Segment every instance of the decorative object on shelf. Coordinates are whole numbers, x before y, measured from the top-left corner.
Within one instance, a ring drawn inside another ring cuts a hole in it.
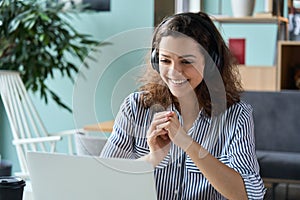
[[[252,16],[255,4],[255,0],[231,0],[231,4],[232,12],[234,17],[239,17]]]
[[[273,0],[264,0],[264,12],[268,13],[272,13],[273,9]]]
[[[289,33],[289,39],[293,41],[300,41],[300,1],[292,1],[288,6],[288,11],[289,23],[288,27]],[[296,3],[297,2],[299,3]]]
[[[199,12],[201,10],[201,6],[202,4],[201,0],[175,0],[175,13],[190,12]]]
[[[273,0],[264,0],[264,10],[261,12],[255,12],[254,15],[256,17],[273,17]]]
[[[83,63],[85,67],[89,66],[84,62],[89,52],[95,50],[99,43],[98,41],[91,39],[90,35],[79,33],[67,20],[77,11],[80,6],[66,10],[64,8],[65,4],[50,0],[4,0],[0,2],[0,70],[12,70],[20,72],[21,78],[25,85],[27,90],[40,93],[40,96],[47,104],[49,96],[60,106],[70,111],[72,110],[64,103],[53,89],[49,88],[47,82],[50,79],[54,79],[55,72],[60,72],[63,77],[67,77],[72,80],[77,75],[79,66],[75,63]]]
[[[244,65],[245,63],[245,38],[229,38],[229,48],[231,52],[235,57],[238,64]]]

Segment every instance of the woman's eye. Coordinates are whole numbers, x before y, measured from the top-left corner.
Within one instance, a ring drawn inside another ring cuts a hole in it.
[[[185,64],[192,64],[194,62],[190,60],[182,60],[182,63]]]
[[[171,62],[167,59],[160,59],[159,63],[160,62],[161,63],[165,63],[166,64]]]

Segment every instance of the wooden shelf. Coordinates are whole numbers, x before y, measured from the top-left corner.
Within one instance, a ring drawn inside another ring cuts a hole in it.
[[[239,66],[239,70],[241,77],[241,79],[244,90],[259,91],[274,91],[278,90],[277,85],[277,70],[276,66],[249,66],[241,65]]]
[[[218,17],[212,17],[212,20],[215,21],[222,23],[275,23],[288,23],[288,19],[283,17],[275,17],[277,16],[271,17],[222,17],[216,16]]]
[[[240,24],[273,24],[277,25],[277,41],[282,40],[288,40],[288,19],[280,16],[264,17],[259,16],[253,17],[254,16],[244,17],[232,17],[216,16],[212,16],[211,18],[212,20],[221,24],[237,23]]]
[[[294,71],[295,67],[300,67],[300,58],[299,54],[300,50],[300,41],[278,41],[278,55],[277,66],[249,66],[241,65],[239,68],[243,86],[245,90],[249,90],[260,91],[262,90],[267,91],[292,90],[300,90],[295,86],[294,75]]]

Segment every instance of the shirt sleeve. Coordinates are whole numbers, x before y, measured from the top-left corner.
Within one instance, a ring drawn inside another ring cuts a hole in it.
[[[229,166],[239,172],[243,179],[246,191],[249,199],[253,199],[257,200],[259,199],[263,199],[266,190],[263,183],[259,173],[259,166],[255,152],[255,148],[254,127],[253,120],[252,109],[249,105],[248,109],[244,109],[239,115],[237,124],[236,131],[229,149]]]
[[[120,107],[120,109],[117,115],[114,123],[113,130],[100,155],[100,157],[108,158],[110,157],[121,158],[132,159],[134,158],[133,151],[133,139],[132,135],[134,130],[134,120],[131,107],[132,105],[132,95],[129,95],[123,102]]]

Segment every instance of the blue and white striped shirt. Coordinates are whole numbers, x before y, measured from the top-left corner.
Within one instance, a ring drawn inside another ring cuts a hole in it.
[[[259,173],[259,167],[255,153],[255,147],[253,129],[252,107],[243,102],[240,102],[230,107],[226,112],[222,114],[222,126],[218,127],[218,135],[216,135],[216,140],[209,152],[222,162],[240,173],[244,181],[247,194],[249,199],[262,199],[265,191],[264,185]],[[154,173],[157,191],[157,196],[159,200],[180,199],[192,200],[193,199],[225,199],[221,194],[216,191],[195,165],[189,156],[178,147],[172,144],[169,153],[159,165],[155,168]],[[139,158],[149,153],[149,149],[147,143],[146,133],[151,123],[155,110],[150,108],[144,108],[140,100],[140,93],[137,92],[130,95],[125,99],[116,118],[113,131],[101,154],[101,157],[113,157],[133,159]],[[211,124],[211,118],[204,115],[201,111],[188,133],[194,140],[200,144],[204,143]],[[177,112],[180,122],[183,120],[173,104],[169,109]]]

